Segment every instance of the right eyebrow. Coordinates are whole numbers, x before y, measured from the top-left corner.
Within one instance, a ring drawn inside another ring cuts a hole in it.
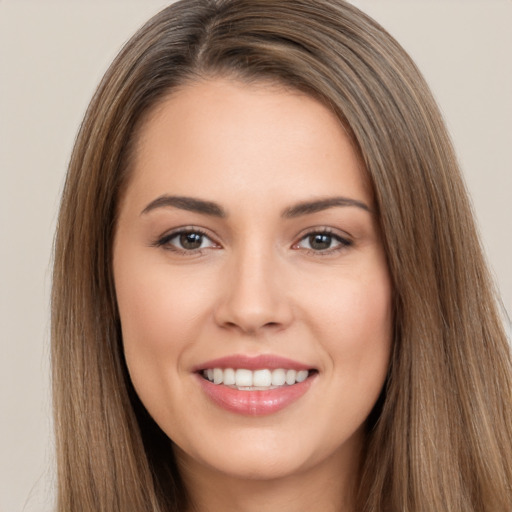
[[[142,210],[141,215],[146,214],[158,208],[162,208],[171,207],[178,208],[183,210],[190,211],[221,218],[226,217],[226,213],[223,208],[216,203],[199,199],[183,196],[178,196],[162,195],[152,201]]]
[[[282,214],[283,218],[293,218],[318,212],[335,207],[357,207],[372,214],[371,208],[365,203],[359,200],[345,197],[341,197],[335,196],[311,201],[307,201],[299,203],[284,210]]]

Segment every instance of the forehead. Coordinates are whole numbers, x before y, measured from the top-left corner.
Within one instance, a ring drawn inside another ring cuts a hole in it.
[[[186,85],[170,94],[150,113],[140,128],[132,165],[131,187],[148,196],[165,193],[207,195],[220,199],[235,190],[239,198],[274,195],[284,200],[302,200],[305,193],[322,197],[335,189],[340,193],[352,195],[359,199],[369,201],[371,195],[363,165],[339,119],[319,101],[298,91],[268,83],[248,84],[225,79],[212,79]]]

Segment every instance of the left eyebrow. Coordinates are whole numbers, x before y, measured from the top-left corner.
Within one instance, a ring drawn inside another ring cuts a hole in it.
[[[371,213],[371,210],[369,206],[363,202],[355,199],[343,197],[332,197],[323,199],[302,202],[285,209],[281,214],[283,218],[295,218],[304,215],[311,214],[335,207],[356,207],[368,212]]]

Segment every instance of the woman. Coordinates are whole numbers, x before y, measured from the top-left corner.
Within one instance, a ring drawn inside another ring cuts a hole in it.
[[[129,41],[107,73],[89,107],[72,156],[59,219],[53,290],[53,365],[59,475],[59,510],[334,510],[367,511],[422,510],[509,511],[512,476],[510,355],[456,160],[434,100],[417,69],[397,43],[371,19],[343,1],[188,0],[174,4],[153,18]]]

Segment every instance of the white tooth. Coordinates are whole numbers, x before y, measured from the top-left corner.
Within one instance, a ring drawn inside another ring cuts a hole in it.
[[[224,371],[223,384],[226,385],[234,385],[236,381],[235,378],[235,373],[234,369],[230,368],[226,368]]]
[[[213,381],[214,377],[214,370],[212,368],[208,368],[210,369],[207,369],[207,376],[208,380]]]
[[[213,380],[214,384],[219,384],[223,382],[223,370],[220,368],[214,368],[213,371]]]
[[[305,380],[308,376],[308,370],[300,370],[302,371],[298,371],[296,377],[296,382],[300,383],[301,382]]]
[[[295,384],[296,376],[297,372],[294,370],[293,370],[290,369],[286,371],[286,383],[289,385],[291,385]]]
[[[235,383],[237,387],[251,387],[253,384],[253,376],[252,371],[251,371],[247,369],[237,369],[235,373]]]
[[[272,374],[270,370],[266,369],[258,370],[253,372],[253,386],[260,387],[269,387],[272,383]]]
[[[285,384],[286,380],[286,373],[284,369],[276,369],[272,371],[272,375],[271,384],[274,386],[281,386]]]

